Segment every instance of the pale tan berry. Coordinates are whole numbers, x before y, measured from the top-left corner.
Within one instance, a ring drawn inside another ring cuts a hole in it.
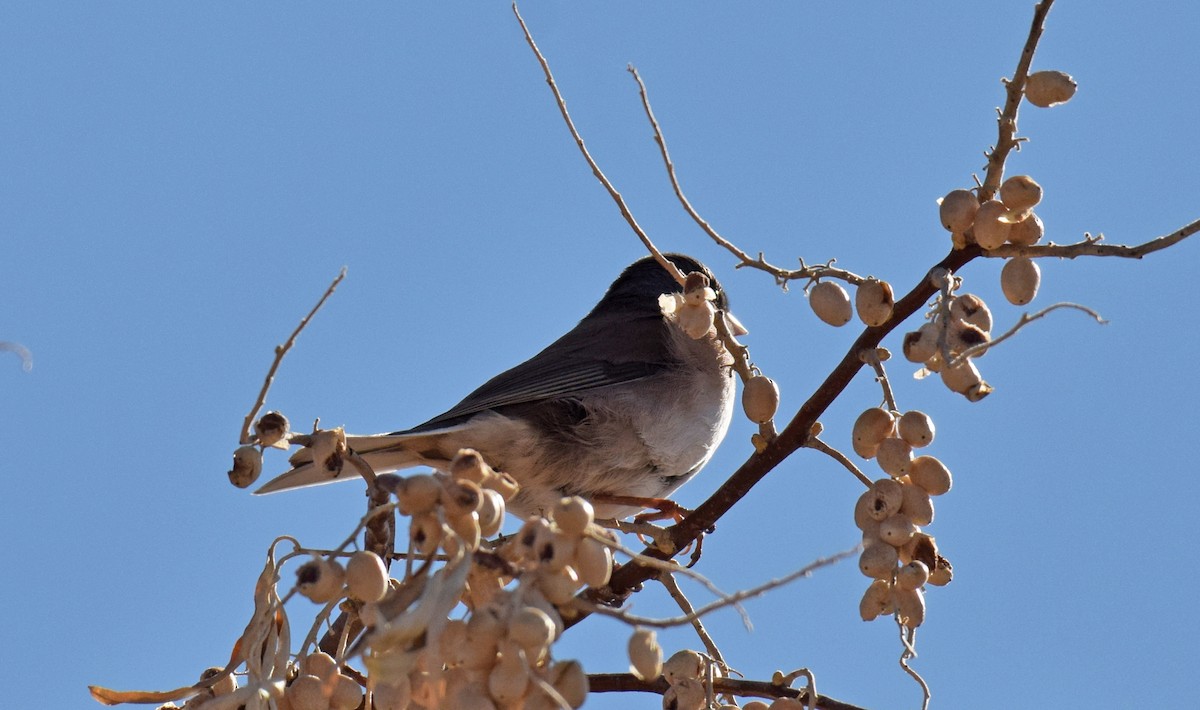
[[[975,218],[973,233],[975,242],[984,249],[995,249],[1001,246],[1007,241],[1011,227],[1011,225],[1007,220],[1008,209],[1005,204],[997,200],[990,200],[981,204]]]
[[[529,676],[523,667],[520,656],[518,645],[510,641],[502,641],[500,647],[497,663],[488,675],[487,682],[488,695],[497,702],[503,704],[517,703],[526,694],[529,683]]]
[[[1029,74],[1024,92],[1029,102],[1038,107],[1049,107],[1064,103],[1072,98],[1078,86],[1071,76],[1061,71],[1046,70]]]
[[[898,433],[911,447],[918,448],[926,446],[933,441],[935,434],[935,427],[930,416],[918,410],[910,410],[900,417],[897,426]]]
[[[662,650],[657,641],[655,632],[649,629],[637,628],[631,636],[628,645],[628,651],[632,673],[641,680],[650,681],[657,679],[661,674],[663,665]]]
[[[747,418],[754,423],[761,424],[768,422],[775,416],[779,403],[779,391],[775,382],[771,379],[762,375],[755,375],[746,381],[742,395],[742,405]]]
[[[508,630],[508,638],[518,643],[532,662],[536,662],[549,647],[556,635],[555,624],[545,612],[538,608],[530,606],[524,606],[513,613],[509,621]]]
[[[397,485],[395,493],[397,499],[399,512],[404,515],[415,516],[431,511],[437,504],[442,492],[442,486],[433,475],[425,474],[416,474],[405,478]]]
[[[330,710],[329,701],[325,693],[324,680],[314,675],[302,675],[294,679],[285,691],[285,697],[293,710]]]
[[[497,472],[496,475],[491,477],[484,482],[483,487],[488,489],[498,491],[506,502],[510,502],[518,491],[520,486],[514,478],[506,472]]]
[[[589,528],[594,520],[594,509],[590,502],[578,496],[562,498],[554,508],[553,517],[555,523],[564,533],[574,536],[580,536]]]
[[[674,685],[686,679],[696,680],[705,676],[705,660],[701,654],[692,650],[685,649],[677,652],[664,662],[662,674],[669,684]]]
[[[920,526],[932,523],[934,516],[934,507],[929,493],[922,488],[910,482],[905,482],[902,488],[902,501],[900,512],[909,518],[916,525]]]
[[[849,294],[838,284],[831,281],[824,281],[816,284],[809,290],[809,303],[815,314],[823,321],[832,326],[843,326],[852,318],[852,309]]]
[[[865,621],[869,621],[892,612],[893,606],[891,590],[889,581],[885,579],[874,579],[867,588],[860,602],[859,610],[861,618]]]
[[[983,382],[982,377],[972,359],[966,359],[952,367],[943,367],[940,372],[941,379],[946,386],[953,391],[962,394],[966,394],[976,385]]]
[[[1040,269],[1034,260],[1024,257],[1015,257],[1008,260],[1001,272],[1001,286],[1007,300],[1014,305],[1025,305],[1031,302],[1036,296],[1040,283]]]
[[[972,226],[979,206],[979,201],[973,192],[963,189],[955,189],[941,199],[939,206],[939,214],[942,226],[952,233],[961,234]]]
[[[876,460],[882,470],[892,476],[897,477],[905,475],[913,456],[911,445],[899,437],[888,437],[881,442],[876,453]]]
[[[1036,213],[1030,212],[1024,219],[1012,225],[1009,235],[1009,242],[1014,245],[1025,246],[1034,245],[1044,237],[1044,223]]]
[[[891,286],[887,282],[871,278],[867,280],[856,288],[855,303],[859,317],[867,326],[878,326],[884,324],[890,319],[894,305],[894,296]]]
[[[978,345],[985,345],[990,342],[990,334],[976,326],[961,319],[954,319],[947,329],[947,344],[952,354],[958,354]],[[979,357],[987,352],[985,348],[975,353],[972,357]]]
[[[1028,175],[1017,175],[1004,180],[999,189],[1000,199],[1009,210],[1024,212],[1031,209],[1041,201],[1043,193],[1042,187]]]
[[[388,590],[388,576],[386,568],[381,558],[374,552],[364,550],[353,553],[346,563],[345,577],[348,593],[351,598],[367,602],[376,602],[382,599]]]
[[[856,420],[852,430],[852,444],[856,453],[865,459],[874,458],[882,441],[893,434],[896,420],[890,411],[877,407],[863,411]]]
[[[338,674],[329,701],[330,710],[354,710],[361,705],[363,698],[363,690],[355,681],[344,675]]]
[[[894,547],[899,547],[907,543],[919,529],[904,513],[897,513],[881,521],[878,535],[882,541]]]
[[[707,706],[707,692],[702,682],[697,679],[685,678],[676,683],[671,684],[663,695],[663,708],[670,710],[704,710]]]
[[[589,683],[587,675],[578,661],[570,660],[554,663],[549,670],[550,683],[571,708],[578,708],[585,704],[589,691]]]
[[[876,544],[865,547],[859,558],[859,569],[865,576],[877,579],[890,579],[899,559],[897,548],[886,544]]]
[[[923,594],[920,589],[908,589],[897,587],[892,589],[897,613],[902,624],[911,629],[915,629],[924,622],[926,608]]]
[[[445,532],[435,513],[426,512],[412,516],[409,527],[409,538],[413,550],[424,557],[435,553],[442,542]]]
[[[601,587],[608,583],[612,570],[612,552],[607,546],[591,538],[582,538],[577,546],[573,566],[578,572],[581,581],[589,587]]]
[[[925,455],[914,458],[909,467],[908,477],[911,483],[923,489],[932,496],[942,495],[950,490],[952,486],[952,478],[949,469],[936,457]]]
[[[924,585],[929,580],[929,569],[924,562],[917,560],[912,560],[898,569],[896,577],[896,584],[899,588],[912,590],[917,589]]]

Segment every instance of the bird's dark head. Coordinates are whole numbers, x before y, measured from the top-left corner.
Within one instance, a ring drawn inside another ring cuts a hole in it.
[[[646,256],[627,267],[610,287],[592,313],[617,306],[634,311],[659,311],[658,296],[667,293],[682,292],[682,287],[653,256]],[[714,275],[704,264],[688,256],[675,253],[669,253],[664,255],[685,274],[696,272],[704,274],[709,280],[709,285],[716,293],[715,308],[728,311],[727,297]]]

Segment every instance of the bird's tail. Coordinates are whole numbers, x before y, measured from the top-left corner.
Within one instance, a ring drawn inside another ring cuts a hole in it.
[[[453,429],[444,429],[439,431],[405,434],[384,434],[346,437],[348,448],[362,457],[377,474],[410,467],[425,465],[440,468],[446,466],[456,452],[447,450],[446,435]],[[304,447],[291,456],[289,460],[293,468],[268,482],[255,491],[255,495],[259,495],[347,480],[360,479],[355,469],[351,463],[345,463],[340,474],[333,475],[322,468],[313,465],[312,450]]]

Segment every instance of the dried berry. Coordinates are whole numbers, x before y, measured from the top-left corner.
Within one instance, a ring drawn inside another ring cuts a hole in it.
[[[663,664],[662,650],[657,641],[655,632],[649,629],[637,628],[631,636],[628,645],[628,652],[630,660],[632,673],[641,680],[652,681],[658,678],[662,671]]]
[[[1025,305],[1031,302],[1036,296],[1040,283],[1040,269],[1034,260],[1024,257],[1015,257],[1008,260],[1002,270],[1001,277],[1001,286],[1006,298],[1014,305]]]
[[[897,477],[904,476],[913,457],[911,445],[899,437],[888,437],[881,442],[876,453],[876,460],[882,470],[892,476]]]
[[[1042,187],[1028,175],[1017,175],[1004,180],[999,189],[1000,199],[1009,210],[1020,213],[1026,213],[1041,201],[1043,193]]]
[[[956,320],[960,319],[978,328],[986,333],[990,333],[993,325],[992,314],[983,299],[974,294],[966,293],[954,297],[950,304],[950,312],[951,318]]]
[[[1029,102],[1038,107],[1048,107],[1067,102],[1075,93],[1077,85],[1073,78],[1069,75],[1060,71],[1047,70],[1031,73],[1028,77],[1025,87],[1025,95]]]
[[[349,597],[366,602],[376,602],[381,600],[385,595],[388,589],[388,574],[382,559],[374,552],[363,550],[351,555],[346,564],[345,573],[345,581]]]
[[[920,448],[928,445],[933,441],[935,434],[935,427],[930,417],[923,412],[916,410],[910,410],[900,417],[897,426],[897,430],[901,438],[914,448]]]
[[[852,444],[856,453],[863,458],[873,458],[883,440],[892,435],[895,425],[895,419],[891,412],[885,409],[877,407],[863,411],[856,420],[852,430]]]
[[[860,615],[864,621],[870,621],[880,616],[891,613],[893,606],[891,590],[888,580],[876,579],[868,586],[860,602]]]
[[[898,569],[896,577],[896,584],[899,588],[912,590],[917,589],[924,585],[929,578],[929,568],[922,562],[918,560],[912,560]]]
[[[894,296],[891,286],[887,282],[871,278],[867,280],[856,288],[855,305],[860,319],[868,326],[878,326],[887,322],[891,317],[894,304]]]
[[[1014,245],[1023,246],[1034,245],[1044,237],[1044,225],[1040,217],[1035,212],[1030,212],[1024,219],[1012,225],[1009,234],[1009,242]]]
[[[838,284],[831,281],[825,281],[815,284],[809,291],[809,303],[815,314],[823,321],[833,326],[843,326],[852,318],[852,309],[850,299],[846,291]]]
[[[562,498],[555,507],[553,513],[554,522],[564,533],[574,536],[580,536],[589,528],[594,520],[594,509],[590,502],[578,496]]]
[[[953,233],[959,234],[963,233],[972,226],[979,206],[979,201],[973,192],[963,189],[955,189],[942,198],[939,204],[939,210],[941,223],[944,228]]]
[[[975,242],[984,249],[995,249],[1001,246],[1007,241],[1012,224],[1007,219],[1008,209],[1005,204],[997,200],[989,200],[981,204],[975,218],[973,233]]]
[[[745,382],[742,397],[742,403],[745,414],[753,423],[762,424],[768,422],[775,416],[779,403],[779,391],[774,381],[762,375],[755,375]]]
[[[912,484],[920,487],[932,496],[941,495],[949,491],[952,486],[952,479],[951,474],[947,467],[936,457],[926,455],[914,458],[909,466],[908,477]]]
[[[262,446],[285,449],[289,446],[287,440],[290,435],[290,425],[288,419],[281,412],[271,411],[265,414],[256,422],[254,426],[257,443]]]
[[[233,467],[227,474],[231,483],[240,488],[245,488],[254,483],[261,473],[263,463],[261,451],[254,446],[249,445],[236,448],[233,457]]]
[[[320,557],[315,557],[297,568],[297,591],[304,596],[314,602],[324,604],[340,596],[345,578],[345,572],[341,565],[336,561]]]
[[[877,544],[867,546],[860,555],[859,562],[860,571],[868,577],[876,579],[890,579],[899,559],[897,548],[886,544]]]

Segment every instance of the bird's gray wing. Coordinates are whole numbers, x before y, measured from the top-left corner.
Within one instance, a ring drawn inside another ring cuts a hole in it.
[[[629,382],[647,377],[676,364],[677,360],[670,355],[668,344],[668,327],[660,313],[628,316],[590,316],[569,332],[529,360],[492,378],[447,411],[411,429],[396,434],[413,433],[455,424],[474,414],[503,407],[572,396],[588,390]]]

